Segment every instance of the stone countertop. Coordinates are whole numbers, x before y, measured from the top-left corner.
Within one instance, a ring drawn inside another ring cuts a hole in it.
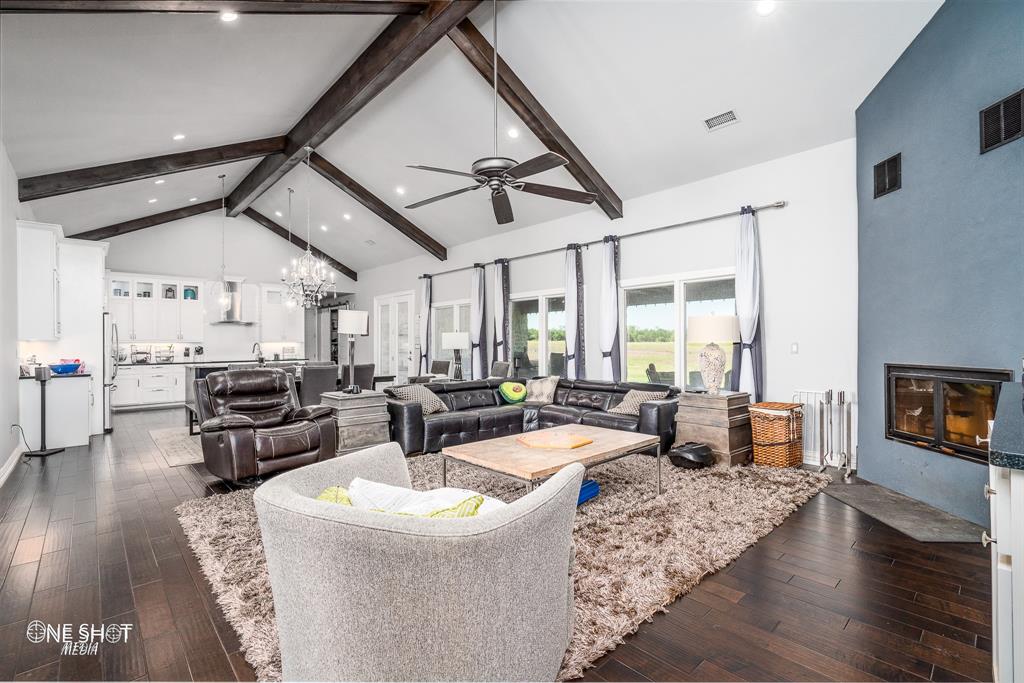
[[[144,367],[165,366],[169,365],[215,366],[234,364],[255,364],[256,362],[253,358],[241,360],[212,361],[208,360],[195,361],[194,359],[166,362],[136,363],[119,363],[120,368]],[[266,361],[269,363],[304,363],[310,359],[307,358],[297,358],[278,361]]]
[[[79,373],[65,374],[61,375],[54,373],[51,375],[50,379],[58,379],[82,377],[91,377],[93,373],[87,372]],[[19,375],[19,380],[35,380],[34,375]]]
[[[992,465],[1014,469],[1024,470],[1024,385],[1019,382],[1005,382],[1001,386],[991,438],[989,460]]]

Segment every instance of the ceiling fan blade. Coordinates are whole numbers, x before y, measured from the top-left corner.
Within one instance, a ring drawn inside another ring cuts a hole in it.
[[[492,205],[496,219],[498,224],[504,224],[512,222],[514,218],[510,201],[507,192],[502,191],[492,193]]]
[[[478,189],[483,186],[479,184],[472,186],[463,188],[439,195],[411,204],[405,207],[407,209],[414,209],[441,200],[466,192]]]
[[[596,194],[593,193],[540,184],[525,182],[515,184],[511,186],[521,191],[567,201],[588,204],[593,203],[596,199]]]
[[[555,168],[566,165],[568,163],[566,159],[555,153],[549,152],[518,164],[507,171],[507,174],[517,179],[540,173]]]
[[[436,167],[421,165],[407,165],[408,168],[423,170],[448,174],[467,177],[476,179],[480,179],[481,176],[471,173]]]

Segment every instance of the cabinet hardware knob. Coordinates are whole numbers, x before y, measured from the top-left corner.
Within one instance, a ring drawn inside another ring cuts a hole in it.
[[[980,446],[984,443],[990,443],[990,439],[988,439],[980,437],[980,435],[975,435],[976,445]]]
[[[992,499],[990,498],[998,493],[998,492],[989,485],[987,483],[984,487],[984,496],[986,500]]]
[[[983,547],[987,547],[991,543],[997,543],[996,539],[988,535],[987,532],[983,531],[981,538],[982,543]]]

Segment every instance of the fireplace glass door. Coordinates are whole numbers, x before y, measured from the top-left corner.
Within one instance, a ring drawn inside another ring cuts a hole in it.
[[[963,458],[984,462],[988,461],[987,440],[989,436],[989,423],[994,417],[1000,382],[1013,380],[1012,371],[906,365],[886,365],[886,437]]]

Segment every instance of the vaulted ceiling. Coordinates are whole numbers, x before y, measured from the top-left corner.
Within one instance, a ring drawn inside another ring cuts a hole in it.
[[[853,136],[855,109],[941,4],[940,0],[781,2],[774,13],[760,17],[749,2],[546,1],[499,2],[499,53],[612,189],[623,200]],[[243,15],[227,24],[213,14],[0,14],[0,132],[19,178],[285,135],[394,19],[385,15]],[[406,203],[468,185],[466,179],[405,168],[414,163],[466,170],[475,159],[492,154],[491,88],[453,42],[444,37],[317,146],[317,153],[430,237],[446,247],[581,211],[609,221],[603,209],[513,192],[516,222],[498,226],[485,193],[469,193],[415,210],[402,209]],[[252,209],[286,226],[288,187],[293,188],[293,225],[304,236],[308,196],[313,244],[356,271],[422,254],[425,249],[322,176],[300,165],[292,168],[252,202]],[[219,198],[222,172],[229,192],[261,162],[258,157],[31,201],[37,219],[61,223],[69,235]],[[548,149],[503,101],[499,104],[499,153],[522,161]],[[563,168],[536,177],[536,181],[578,189],[581,185]],[[740,122],[709,134],[703,120],[730,109]],[[490,39],[491,7],[484,2],[469,18]]]

